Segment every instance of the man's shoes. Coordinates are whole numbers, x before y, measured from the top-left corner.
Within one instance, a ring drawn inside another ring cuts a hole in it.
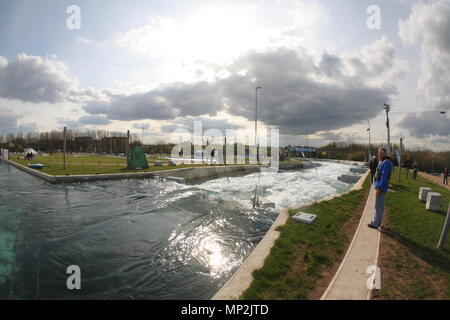
[[[369,228],[378,229],[379,226],[375,226],[373,223],[373,222],[369,224],[368,225]]]

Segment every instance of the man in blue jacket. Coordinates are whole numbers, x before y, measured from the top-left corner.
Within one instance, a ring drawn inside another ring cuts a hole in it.
[[[375,174],[374,185],[376,192],[375,215],[374,219],[368,226],[371,228],[376,228],[380,227],[383,216],[384,210],[384,199],[385,195],[388,190],[389,182],[392,171],[392,163],[387,155],[387,150],[384,148],[380,148],[378,152],[379,163]]]

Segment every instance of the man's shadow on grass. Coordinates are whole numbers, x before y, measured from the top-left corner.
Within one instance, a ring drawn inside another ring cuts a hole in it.
[[[432,248],[426,247],[412,240],[405,237],[392,229],[383,227],[381,230],[383,234],[397,241],[401,244],[409,248],[411,252],[419,258],[431,265],[447,273],[449,272],[450,268],[450,250],[447,245],[443,249],[439,250]],[[436,243],[437,246],[437,240]]]

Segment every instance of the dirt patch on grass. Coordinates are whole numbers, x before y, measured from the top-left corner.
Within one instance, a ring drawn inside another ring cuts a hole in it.
[[[358,226],[364,210],[370,190],[370,187],[364,195],[364,199],[352,213],[350,217],[347,222],[345,222],[341,229],[341,233],[345,238],[346,240],[344,248],[341,253],[337,256],[333,262],[332,266],[326,270],[322,272],[321,277],[316,283],[313,291],[308,295],[308,299],[313,300],[319,300],[322,296],[332,280],[340,265],[350,245],[354,235]]]
[[[446,279],[436,272],[431,265],[413,253],[409,247],[401,243],[395,239],[395,232],[391,230],[389,219],[389,211],[386,207],[385,211],[384,224],[381,235],[380,251],[378,263],[381,271],[381,290],[374,290],[372,293],[372,300],[415,300],[419,299],[440,300],[444,299],[448,286]]]

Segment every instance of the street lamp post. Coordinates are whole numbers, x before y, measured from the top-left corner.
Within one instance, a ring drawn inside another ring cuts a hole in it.
[[[371,158],[370,160],[371,156],[371,131],[370,120],[367,120],[369,127],[367,130],[369,133],[369,155],[368,153],[369,158],[368,160],[370,163]]]
[[[258,90],[263,89],[261,88],[263,87],[259,86],[255,88],[255,141],[257,156],[257,162],[259,162],[259,142],[257,138],[257,132],[258,114]]]
[[[399,163],[398,180],[399,182],[400,180],[401,173],[402,163],[401,165],[402,161],[403,144],[403,142],[404,138],[400,138],[400,154],[398,158]]]

